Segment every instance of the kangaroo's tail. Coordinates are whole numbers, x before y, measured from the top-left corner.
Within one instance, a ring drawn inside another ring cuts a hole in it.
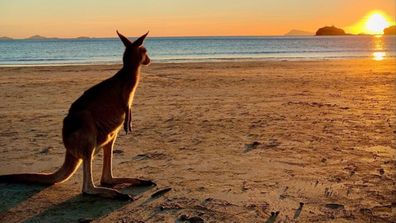
[[[56,171],[52,173],[28,173],[20,174],[0,175],[0,183],[30,183],[45,184],[49,184],[49,185],[63,182],[70,178],[74,173],[77,169],[81,163],[81,159],[75,157],[66,151],[65,160],[62,166]]]

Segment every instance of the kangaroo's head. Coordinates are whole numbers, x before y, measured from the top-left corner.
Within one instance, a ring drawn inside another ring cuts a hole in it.
[[[143,46],[143,42],[146,37],[148,34],[148,32],[137,39],[133,42],[132,42],[127,38],[121,34],[117,31],[117,33],[119,37],[123,43],[125,47],[125,51],[123,57],[123,62],[124,66],[137,65],[147,65],[150,63],[150,59],[148,55],[147,56],[147,51],[145,47]]]

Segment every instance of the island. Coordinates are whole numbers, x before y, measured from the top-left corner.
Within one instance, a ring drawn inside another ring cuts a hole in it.
[[[1,38],[0,36],[0,41],[14,40],[12,38],[4,36],[2,36]]]
[[[386,27],[383,31],[384,35],[396,35],[396,25],[392,25],[394,26],[391,26],[387,28]]]
[[[294,29],[293,29],[289,31],[289,32],[283,35],[287,36],[311,36],[315,33],[313,33],[306,31]]]
[[[347,35],[343,29],[338,28],[334,26],[324,26],[326,27],[319,28],[316,33],[316,36],[329,35]]]

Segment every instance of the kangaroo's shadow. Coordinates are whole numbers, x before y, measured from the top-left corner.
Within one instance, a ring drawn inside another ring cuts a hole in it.
[[[16,206],[20,203],[24,201],[48,187],[49,186],[43,185],[37,185],[17,184],[5,183],[1,183],[0,186],[0,213],[5,212],[12,208]]]
[[[33,217],[24,221],[25,223],[32,222],[88,222],[106,215],[128,204],[131,204],[131,201],[121,201],[119,200],[102,198],[97,196],[84,195],[80,194],[66,201],[56,205]],[[137,196],[151,189],[153,187],[149,186],[145,187],[141,186],[136,187],[128,187],[121,189],[122,192],[130,195]]]
[[[123,201],[103,198],[96,196],[84,195],[80,194],[61,203],[57,204],[26,220],[23,222],[88,222],[106,215],[126,205],[131,203],[131,201]],[[11,208],[16,206],[20,203],[37,193],[46,188],[46,186],[15,184],[5,184],[7,185],[0,184],[0,212],[4,212]],[[138,187],[126,187],[120,190],[124,193],[137,196],[152,188],[153,187]]]

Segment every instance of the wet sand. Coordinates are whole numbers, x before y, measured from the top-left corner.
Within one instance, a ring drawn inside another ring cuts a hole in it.
[[[172,190],[155,198],[150,197],[156,188],[124,188],[125,192],[140,194],[141,198],[135,202],[124,202],[81,196],[82,176],[81,168],[68,182],[50,187],[0,184],[0,222],[70,221],[123,222],[197,222],[201,219],[210,222],[396,222],[396,60],[373,61],[361,60],[308,61],[263,61],[153,64],[142,69],[142,78],[136,94],[133,109],[133,133],[126,135],[122,131],[115,145],[114,168],[115,176],[145,177],[155,180],[160,187],[171,186]],[[92,85],[114,74],[121,67],[117,65],[76,66],[0,68],[0,174],[37,171],[51,172],[62,164],[64,151],[61,138],[62,121],[71,103]],[[94,162],[94,176],[97,183],[100,177],[102,157],[99,153]]]

